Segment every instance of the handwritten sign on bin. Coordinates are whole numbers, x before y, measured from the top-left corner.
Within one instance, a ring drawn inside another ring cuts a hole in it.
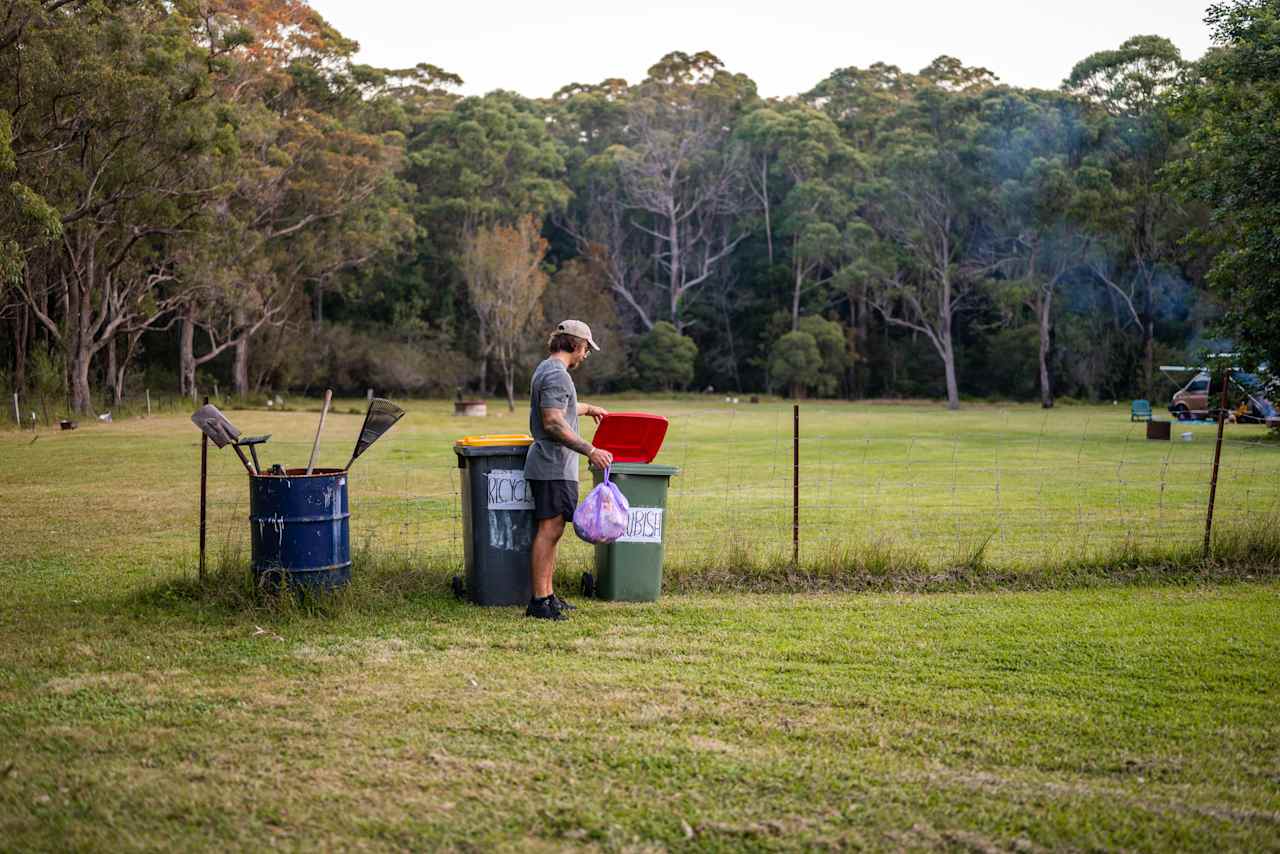
[[[522,470],[495,470],[488,473],[487,489],[488,493],[487,505],[489,510],[534,510],[534,503]]]
[[[630,510],[627,531],[617,542],[642,543],[662,543],[662,537],[664,509],[652,507],[638,507],[632,506]]]

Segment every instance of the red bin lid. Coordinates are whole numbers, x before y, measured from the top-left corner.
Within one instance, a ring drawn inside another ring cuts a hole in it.
[[[595,433],[593,440],[595,446],[611,452],[616,463],[650,463],[659,452],[670,422],[665,417],[648,413],[625,412],[621,413],[611,413],[602,420]]]

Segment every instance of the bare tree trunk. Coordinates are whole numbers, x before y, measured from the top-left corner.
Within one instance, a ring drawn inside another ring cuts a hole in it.
[[[668,213],[668,247],[671,259],[670,268],[670,307],[671,321],[678,331],[683,332],[683,324],[679,314],[679,303],[682,275],[680,253],[680,245],[679,224],[676,212],[673,210]]]
[[[1042,294],[1039,304],[1039,365],[1042,408],[1048,409],[1053,407],[1054,403],[1053,392],[1049,368],[1052,341],[1051,312],[1053,293],[1052,290]]]
[[[722,292],[718,301],[724,323],[724,335],[728,345],[729,355],[729,363],[731,370],[735,389],[741,394],[742,386],[736,351],[736,344],[731,314],[729,310],[727,295]]]
[[[123,358],[119,359],[117,366],[110,376],[113,392],[113,400],[115,405],[120,405],[124,396],[124,381],[133,350],[132,346],[126,348]]]
[[[515,412],[514,397],[514,362],[508,359],[503,366],[504,380],[509,411]]]
[[[761,198],[764,213],[768,255],[768,260],[771,266],[774,262],[774,252],[771,227],[771,214],[769,202],[768,183],[768,156],[762,159]]]
[[[237,396],[244,397],[248,395],[250,390],[249,385],[248,366],[250,349],[249,336],[245,335],[238,340],[234,347],[233,382]]]
[[[869,339],[869,308],[865,284],[860,287],[859,295],[855,301],[850,301],[856,307],[857,315],[854,325],[855,332],[854,369],[854,386],[853,393],[856,400],[866,396],[867,388],[867,363],[869,354],[867,350],[867,343]]]
[[[35,298],[35,308],[38,312],[48,315],[49,309],[49,292],[47,288],[43,287],[36,291]],[[41,334],[42,345],[48,350],[51,342],[51,335],[49,330],[41,324],[37,323],[36,318],[32,318],[31,321],[35,328],[39,330]]]
[[[71,390],[71,407],[73,412],[79,414],[87,414],[92,411],[91,390],[89,375],[92,356],[88,340],[78,335],[75,340],[69,367],[69,378]]]
[[[15,332],[15,372],[14,377],[16,389],[26,389],[27,381],[27,354],[30,338],[30,326],[31,314],[29,309],[23,304],[19,304],[14,322]]]
[[[792,320],[791,331],[798,331],[798,325],[802,284],[802,273],[799,260],[793,260],[793,266],[794,278],[792,304]],[[797,246],[793,244],[793,252],[796,250]],[[794,242],[798,245],[798,239]]]
[[[184,308],[181,322],[180,337],[180,394],[185,397],[191,394],[195,384],[195,376],[196,368],[194,352],[194,337],[195,325],[193,309],[188,306]]]
[[[111,335],[106,342],[107,358],[107,365],[106,374],[108,389],[111,394],[111,406],[119,405],[119,389],[116,383],[116,379],[119,369],[116,342],[116,335]]]
[[[1144,394],[1147,400],[1154,398],[1154,320],[1148,315],[1143,328],[1144,390]]]
[[[949,321],[942,330],[941,341],[947,392],[948,410],[959,410],[958,386],[957,382],[954,351]]]
[[[127,369],[127,361],[123,361],[118,366],[112,377],[113,399],[118,406],[123,398],[123,392],[124,380]]]

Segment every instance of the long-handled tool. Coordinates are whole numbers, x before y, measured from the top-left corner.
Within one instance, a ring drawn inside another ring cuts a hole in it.
[[[370,401],[363,424],[350,460],[345,468],[348,469],[361,454],[396,423],[405,414],[404,410],[388,400],[375,398]]]
[[[191,417],[192,422],[220,449],[230,443],[248,473],[255,474],[237,441],[241,435],[239,430],[230,423],[214,405],[206,404],[198,409]]]
[[[327,413],[331,403],[333,391],[329,388],[325,393],[320,419],[306,471],[306,475],[312,475],[318,451],[321,435]]]
[[[270,434],[260,436],[239,438],[234,444],[237,449],[244,447],[248,447],[253,460],[253,466],[256,474],[261,474],[261,466],[256,451],[256,446],[267,442],[270,438]]]

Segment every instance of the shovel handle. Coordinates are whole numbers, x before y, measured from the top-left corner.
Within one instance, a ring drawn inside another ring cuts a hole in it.
[[[327,389],[325,393],[320,419],[306,471],[306,475],[311,475],[317,458],[321,435],[327,413],[331,403],[333,393],[331,389]]]
[[[248,473],[252,476],[258,473],[251,467],[239,445],[233,444],[231,445]]]

